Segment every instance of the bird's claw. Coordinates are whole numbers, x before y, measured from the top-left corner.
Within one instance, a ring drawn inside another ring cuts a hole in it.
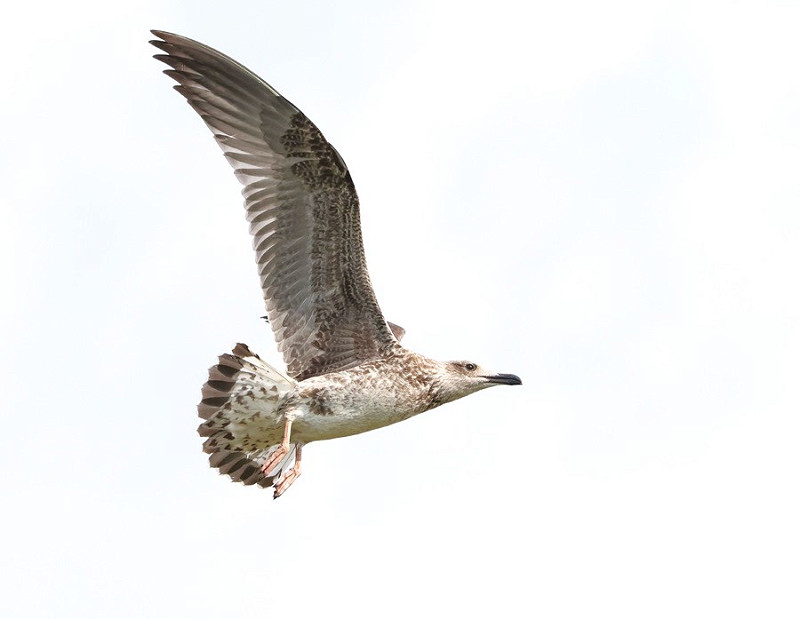
[[[275,499],[282,495],[300,475],[299,467],[296,465],[284,473],[275,485],[273,497]]]
[[[268,476],[275,467],[279,465],[289,452],[289,446],[281,444],[272,454],[266,462],[261,466],[261,470],[264,475]]]

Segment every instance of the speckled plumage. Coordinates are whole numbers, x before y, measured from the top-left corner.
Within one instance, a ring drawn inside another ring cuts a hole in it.
[[[405,349],[399,342],[405,330],[385,320],[376,301],[366,267],[360,227],[358,197],[345,161],[304,114],[248,69],[219,52],[188,38],[153,30],[160,40],[151,42],[165,53],[154,56],[171,67],[165,72],[179,83],[176,87],[211,130],[241,183],[269,322],[288,367],[286,375],[268,365],[241,343],[210,369],[198,410],[203,421],[199,428],[211,465],[236,481],[274,488],[277,497],[298,477],[303,444],[360,433],[397,422],[494,384],[521,384],[515,375],[486,373],[471,362],[439,362]]]

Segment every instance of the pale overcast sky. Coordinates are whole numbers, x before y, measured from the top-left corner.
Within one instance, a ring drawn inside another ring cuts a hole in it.
[[[0,258],[3,417],[0,615],[7,617],[407,617],[680,618],[798,616],[800,376],[800,6],[794,2],[468,2],[86,1],[16,5],[0,41],[3,61]],[[384,314],[407,329],[406,346],[439,359],[464,358],[523,377],[523,387],[487,390],[394,427],[306,448],[303,476],[281,500],[216,475],[202,455],[195,408],[208,365],[239,340],[282,368],[263,310],[238,184],[205,126],[172,87],[148,42],[151,27],[177,32],[211,45],[257,72],[316,122],[349,165],[361,198],[367,260]]]

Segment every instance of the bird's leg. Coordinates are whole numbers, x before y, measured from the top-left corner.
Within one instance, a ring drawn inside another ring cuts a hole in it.
[[[296,452],[294,465],[282,475],[278,482],[275,484],[275,488],[273,498],[277,498],[283,494],[301,474],[301,465],[302,443],[298,443],[296,446]]]
[[[284,435],[281,443],[278,447],[272,454],[268,460],[264,462],[261,468],[264,475],[268,475],[286,456],[289,452],[290,448],[290,442],[292,419],[287,418],[285,424],[284,431]]]

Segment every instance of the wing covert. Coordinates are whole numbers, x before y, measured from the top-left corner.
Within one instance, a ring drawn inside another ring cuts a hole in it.
[[[288,367],[288,374],[297,380],[352,367],[374,357],[397,341],[379,308],[367,272],[361,235],[358,196],[345,162],[317,128],[303,113],[247,68],[219,52],[190,39],[160,31],[152,32],[161,39],[151,43],[166,53],[154,57],[172,67],[164,72],[179,83],[175,87],[208,125],[241,184],[269,321]]]

